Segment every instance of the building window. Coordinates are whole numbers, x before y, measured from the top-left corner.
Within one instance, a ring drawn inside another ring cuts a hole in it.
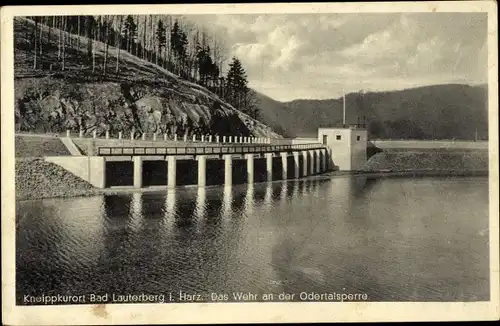
[[[323,135],[323,136],[322,140],[324,145],[327,145],[327,141],[328,137],[327,135]]]
[[[341,140],[341,135],[336,135],[336,140]]]
[[[357,141],[360,141],[361,137],[359,134],[357,137]]]

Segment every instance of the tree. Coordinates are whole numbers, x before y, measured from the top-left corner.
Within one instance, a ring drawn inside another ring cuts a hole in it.
[[[166,58],[167,64],[166,68],[171,69],[172,60],[171,53],[171,46],[169,45],[171,42],[171,37],[170,33],[165,32],[167,38],[166,43],[166,54],[167,60]],[[167,16],[167,24],[166,31],[170,31],[172,27],[172,18],[169,14],[169,16]]]
[[[51,20],[52,24],[50,24],[47,20],[48,30],[48,44],[50,44],[51,40],[51,35],[52,29],[54,26],[54,16],[51,16]]]
[[[58,59],[59,61],[61,57],[62,43],[62,26],[61,21],[62,23],[62,17],[59,21],[59,27],[58,25],[59,30],[58,45]]]
[[[92,70],[93,74],[95,72],[96,56],[96,51],[97,35],[98,32],[96,28],[94,28],[93,31],[93,37],[94,39],[92,43],[93,43],[92,50]],[[97,23],[98,29],[100,25],[100,18],[99,16],[99,20]]]
[[[154,38],[153,27],[154,27],[153,20],[153,16],[151,16],[150,19],[149,40],[148,45],[149,53],[149,57],[148,61],[151,62],[153,61]]]
[[[65,53],[66,33],[62,33],[62,31],[61,31],[62,35],[62,69],[64,72],[65,68]],[[63,21],[61,30],[64,30],[66,29],[67,20],[66,16],[63,16],[62,19]]]
[[[133,17],[129,14],[126,18],[124,26],[125,38],[126,48],[128,52],[132,53],[132,48],[135,41],[136,36],[137,32],[137,26],[135,22]]]
[[[213,89],[218,82],[219,76],[219,69],[217,65],[213,60],[211,56],[211,52],[210,47],[207,45],[203,47],[198,45],[197,49],[197,67],[199,75],[199,79],[201,84],[210,88]]]
[[[146,51],[145,53],[146,47],[146,41],[147,29],[147,25],[148,15],[145,15],[144,18],[143,26],[142,31],[143,31],[142,48],[142,59],[145,59],[146,57]]]
[[[162,54],[162,50],[166,47],[166,30],[162,20],[158,20],[158,23],[156,33],[158,47],[159,53],[160,58]],[[158,59],[158,54],[157,57]]]
[[[185,61],[186,55],[186,47],[188,43],[187,36],[181,29],[177,20],[175,22],[171,32],[171,47],[177,62],[177,71],[180,76]]]
[[[77,36],[78,34],[77,41],[77,50],[79,49],[80,45],[80,36],[79,38],[80,34],[80,16],[77,16]]]
[[[246,73],[239,59],[233,56],[232,61],[229,65],[229,69],[226,80],[227,100],[234,106],[239,109],[243,109],[246,103],[246,99],[249,90],[247,86],[247,78]]]
[[[109,50],[109,33],[110,17],[112,16],[105,16],[104,22],[105,28],[105,53],[103,67],[103,75],[107,74],[106,73],[107,61]]]
[[[34,58],[33,63],[34,61],[33,68],[34,69],[38,68],[37,67],[37,41],[38,43],[37,36],[38,23],[38,19],[39,18],[35,17],[35,21],[34,36],[34,41],[33,39],[34,47]]]
[[[119,71],[119,62],[121,43],[121,32],[123,28],[123,16],[119,16],[119,31],[118,36],[117,53],[116,72],[117,74]]]
[[[43,16],[40,20],[39,28],[40,26],[39,35],[39,47],[40,61],[41,63],[42,53],[42,48],[43,37],[42,39],[43,33],[43,28],[44,22],[46,18],[44,17]]]
[[[137,29],[137,35],[135,45],[135,56],[137,57],[139,56],[138,52],[139,46],[139,27],[138,29],[139,21],[139,15],[136,15],[135,18],[137,22],[137,26],[136,31]]]
[[[87,53],[89,60],[92,56],[92,52],[93,44],[92,37],[93,21],[93,17],[91,16],[85,16],[86,20],[86,27],[87,47]]]
[[[253,119],[258,120],[260,115],[260,108],[259,110],[260,104],[260,100],[256,97],[254,92],[253,91],[249,91],[246,97],[247,107],[246,111]]]

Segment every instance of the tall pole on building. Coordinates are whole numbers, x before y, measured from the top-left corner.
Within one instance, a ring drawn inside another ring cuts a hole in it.
[[[345,127],[346,123],[346,111],[345,100],[345,96],[344,89],[342,89],[343,101],[343,127]]]

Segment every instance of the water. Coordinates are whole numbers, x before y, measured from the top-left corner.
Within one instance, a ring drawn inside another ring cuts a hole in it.
[[[489,300],[488,195],[488,178],[391,178],[375,179],[347,176],[321,180],[308,179],[297,181],[201,189],[193,188],[150,193],[133,193],[82,198],[23,201],[17,203],[17,303],[26,304],[23,296],[113,294],[163,294],[175,301],[181,299],[179,292],[199,294],[201,300],[222,299],[234,300],[233,293],[247,291],[258,295],[257,300],[265,293],[296,295],[289,300],[300,301],[300,292],[365,294],[368,301],[476,301]]]

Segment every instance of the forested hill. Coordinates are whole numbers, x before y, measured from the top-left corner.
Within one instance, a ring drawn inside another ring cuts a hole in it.
[[[15,90],[16,130],[35,132],[60,132],[68,129],[90,133],[94,131],[101,135],[108,129],[113,136],[122,131],[126,133],[133,129],[140,133],[165,132],[171,135],[210,134],[279,137],[272,129],[243,112],[253,113],[245,107],[246,81],[237,80],[240,73],[244,78],[244,70],[237,59],[233,58],[226,81],[220,72],[219,63],[208,45],[192,46],[188,49],[189,41],[178,23],[163,25],[162,20],[157,18],[154,24],[151,16],[140,16],[145,20],[142,26],[130,16],[70,17],[58,17],[18,18],[14,19]],[[190,48],[196,49],[195,53],[188,52]],[[132,28],[126,24],[137,24]]]
[[[456,139],[473,140],[476,136],[476,129],[478,138],[487,140],[488,134],[488,98],[487,85],[473,86],[454,84],[446,84],[386,92],[352,93],[346,95],[346,117],[347,123],[353,124],[365,116],[370,137],[388,139]],[[262,121],[284,134],[290,136],[316,136],[317,128],[321,126],[338,125],[342,123],[343,108],[342,98],[325,100],[296,100],[284,103],[273,100],[261,94],[257,94],[260,104]]]

